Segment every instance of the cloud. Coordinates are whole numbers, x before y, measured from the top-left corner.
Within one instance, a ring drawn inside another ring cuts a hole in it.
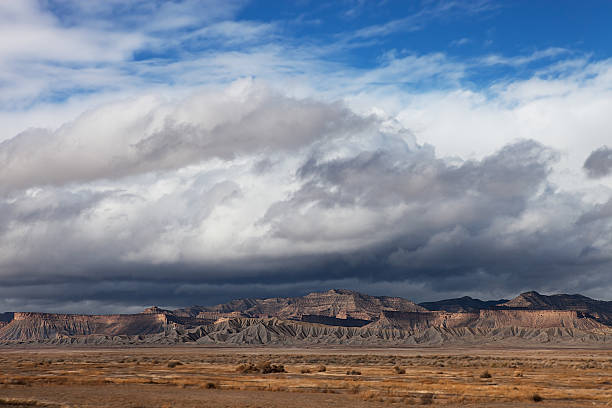
[[[248,80],[236,83],[228,92],[199,94],[175,106],[169,106],[153,98],[144,98],[107,106],[87,113],[54,131],[43,129],[30,129],[0,144],[0,184],[7,189],[115,178],[155,171],[175,169],[215,158],[231,160],[242,155],[298,150],[317,141],[340,136],[368,127],[372,119],[359,117],[339,103],[326,104],[312,100],[288,98],[264,88],[255,86]]]
[[[609,140],[612,61],[552,46],[524,55],[496,55],[461,58],[444,53],[389,49],[384,41],[399,32],[420,29],[429,22],[489,11],[490,3],[429,2],[414,15],[370,27],[352,23],[353,32],[336,32],[332,42],[314,36],[305,41],[283,21],[264,22],[235,19],[244,2],[177,1],[173,2],[56,0],[41,2],[27,1],[0,4],[0,30],[11,31],[0,44],[0,281],[0,310],[131,311],[153,303],[172,306],[220,302],[236,296],[270,296],[341,287],[424,300],[457,296],[507,297],[526,289],[573,292],[609,299],[612,231],[610,178],[587,178],[592,171],[606,172],[605,159],[585,164]],[[364,46],[373,51],[366,64],[353,64],[352,53]],[[11,43],[13,32],[27,33]],[[67,53],[66,43],[79,50]]]
[[[566,49],[557,47],[551,47],[546,49],[535,51],[529,55],[524,55],[513,57],[508,57],[497,55],[489,55],[481,59],[480,63],[484,65],[505,65],[517,67],[520,66],[544,59],[548,59],[557,57],[561,55],[570,53],[570,51]]]
[[[612,150],[606,146],[602,146],[592,152],[585,161],[583,167],[587,174],[591,178],[602,178],[612,173]]]
[[[442,19],[460,15],[473,15],[493,10],[498,7],[487,0],[480,0],[468,3],[452,1],[443,1],[425,2],[424,6],[418,11],[405,17],[389,21],[382,24],[378,24],[367,26],[355,31],[350,37],[353,39],[367,38],[385,36],[399,32],[408,32],[422,30],[429,23],[433,20]]]
[[[222,301],[240,295],[298,294],[308,290],[342,286],[365,291],[387,291],[425,301],[433,296],[494,293],[497,298],[528,288],[603,293],[612,253],[608,207],[583,201],[580,195],[557,188],[550,180],[560,153],[532,140],[517,140],[480,159],[466,160],[438,155],[433,146],[418,144],[413,133],[389,118],[355,113],[342,104],[288,97],[252,81],[241,81],[222,91],[200,93],[184,99],[170,101],[153,98],[117,102],[88,112],[56,130],[31,130],[1,144],[3,189],[0,199],[0,269],[4,309],[28,307],[75,311],[84,308],[118,311],[154,303],[176,306]],[[588,270],[589,280],[575,280]]]
[[[461,37],[463,38],[456,39],[452,41],[451,40],[450,46],[453,47],[460,47],[468,44],[472,42],[472,40],[466,37]]]
[[[180,0],[169,2],[151,2],[144,0],[94,0],[87,2],[83,2],[76,0],[45,0],[38,7],[45,11],[55,14],[63,25],[92,25],[100,28],[118,30],[134,29],[149,32],[170,31],[180,29],[186,29],[203,24],[233,17],[236,12],[245,4],[244,0],[231,0],[220,2],[213,0]]]
[[[85,3],[71,0],[26,0],[17,2],[1,2],[0,7],[0,110],[22,110],[43,102],[63,101],[75,95],[141,88],[143,84],[156,85],[169,80],[147,76],[146,68],[175,63],[186,54],[198,55],[210,48],[210,38],[230,44],[242,37],[252,42],[270,32],[269,25],[250,22],[233,22],[224,20],[232,17],[245,3],[241,0],[220,2],[204,0],[183,0],[168,2],[152,2],[138,0],[122,1],[89,1]]]

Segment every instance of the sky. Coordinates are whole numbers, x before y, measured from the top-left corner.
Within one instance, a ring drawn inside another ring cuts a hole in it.
[[[509,298],[529,289],[545,293],[576,293],[612,301],[612,28],[612,2],[593,0],[586,5],[575,1],[299,0],[291,1],[207,0],[0,0],[0,311],[36,311],[90,313],[137,312],[150,305],[173,307],[214,304],[241,297],[295,296],[336,287],[377,295],[401,296],[419,302],[468,295],[485,299]]]

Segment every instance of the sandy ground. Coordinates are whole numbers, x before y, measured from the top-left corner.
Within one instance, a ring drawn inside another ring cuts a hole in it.
[[[419,405],[509,407],[537,406],[556,407],[612,407],[612,350],[592,349],[533,349],[419,348],[397,349],[314,348],[302,349],[189,347],[142,348],[0,348],[0,407],[283,407],[379,407]],[[266,367],[265,362],[282,366],[286,372],[266,373],[250,371],[244,367]]]

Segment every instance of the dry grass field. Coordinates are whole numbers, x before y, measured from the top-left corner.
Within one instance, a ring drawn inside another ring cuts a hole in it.
[[[166,348],[36,348],[0,348],[0,407],[253,407],[384,407],[422,405],[508,407],[528,406],[567,407],[612,406],[612,350],[576,349],[528,349],[520,350],[484,349],[388,349],[318,348],[304,349],[170,347]]]

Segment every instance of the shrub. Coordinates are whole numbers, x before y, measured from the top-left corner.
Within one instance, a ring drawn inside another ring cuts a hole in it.
[[[326,370],[326,366],[324,365],[319,365],[316,369],[317,372],[325,372]]]
[[[484,378],[489,379],[487,378],[492,378],[492,376],[489,372],[488,370],[486,371],[484,371],[480,376],[480,378]]]
[[[267,361],[260,363],[256,366],[262,374],[275,373],[285,373],[286,371],[283,365],[274,365]]]
[[[307,368],[303,368],[299,371],[303,374],[306,374],[311,373],[311,370]]]
[[[397,374],[404,374],[406,373],[405,369],[401,368],[401,367],[397,365],[393,367],[394,372]]]
[[[6,379],[4,383],[14,385],[27,385],[29,384],[28,381],[27,382],[25,378],[11,378],[7,380]]]
[[[420,396],[420,403],[424,405],[428,405],[433,403],[433,393],[427,393]]]
[[[543,399],[539,394],[535,393],[531,396],[531,399],[535,402],[541,402]]]
[[[208,389],[216,389],[217,387],[218,386],[214,383],[212,382],[208,382],[205,384],[205,388]]]
[[[275,373],[285,373],[286,371],[283,365],[276,365],[266,361],[255,365],[251,363],[243,364],[239,365],[236,369],[236,371],[244,374],[251,373],[260,373],[264,374]]]
[[[347,369],[346,375],[361,375],[361,372],[357,370],[353,369],[349,369],[348,371]]]
[[[174,361],[169,361],[167,365],[170,368],[174,368],[178,366],[183,365],[183,363],[182,362],[173,360]]]

